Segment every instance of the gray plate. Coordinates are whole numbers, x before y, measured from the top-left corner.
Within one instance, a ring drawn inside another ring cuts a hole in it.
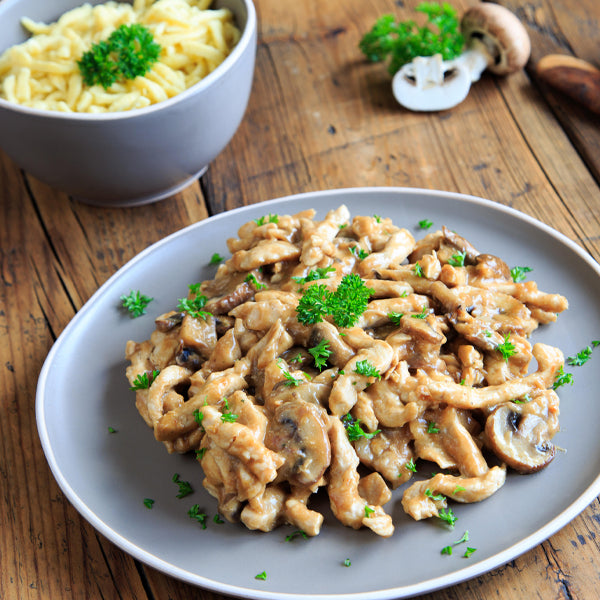
[[[187,292],[187,285],[213,276],[216,267],[206,266],[214,251],[229,257],[225,240],[236,235],[239,225],[268,213],[289,214],[314,206],[322,218],[327,210],[345,203],[353,214],[382,214],[421,237],[417,222],[429,217],[437,228],[445,225],[466,237],[480,251],[499,255],[511,266],[530,266],[541,290],[565,294],[571,307],[556,323],[537,329],[532,339],[560,346],[566,356],[575,354],[600,335],[600,266],[575,244],[542,223],[506,207],[470,196],[417,189],[363,188],[302,194],[238,209],[192,225],[151,246],[117,272],[96,293],[68,325],[51,350],[39,378],[36,407],[39,432],[47,460],[60,487],[82,516],[115,544],[143,562],[174,577],[221,593],[253,598],[327,598],[384,599],[411,596],[454,584],[502,565],[541,542],[571,520],[600,493],[600,405],[597,401],[600,373],[593,363],[567,369],[575,374],[575,385],[561,388],[561,430],[554,441],[564,449],[542,473],[526,476],[510,474],[504,487],[487,501],[470,505],[452,505],[459,522],[451,532],[434,519],[416,523],[402,513],[400,487],[388,505],[397,529],[391,539],[380,539],[368,530],[355,531],[342,526],[331,516],[325,498],[317,498],[316,505],[325,512],[325,524],[318,538],[284,541],[291,529],[284,527],[269,534],[251,532],[239,525],[213,523],[217,504],[202,488],[202,471],[190,456],[168,455],[138,415],[125,376],[124,346],[128,339],[145,340],[153,330],[153,317],[174,307]],[[154,298],[145,317],[131,319],[119,309],[119,297],[135,288]],[[450,556],[440,555],[441,548],[459,539],[466,529],[470,532],[470,545],[478,550],[468,559],[462,557],[464,543]],[[188,517],[187,510],[196,503],[210,515],[205,531]],[[175,498],[179,488],[171,480],[175,473],[193,484],[194,494],[182,499]],[[143,498],[154,498],[154,509],[145,508]],[[263,569],[268,574],[265,582],[254,579]],[[346,557],[351,560],[351,567],[342,566]],[[426,468],[418,475],[428,477]]]

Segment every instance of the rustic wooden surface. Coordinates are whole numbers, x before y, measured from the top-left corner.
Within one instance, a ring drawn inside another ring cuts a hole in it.
[[[234,139],[201,180],[179,194],[158,204],[132,209],[100,209],[82,205],[26,175],[0,151],[0,599],[113,598],[220,600],[224,597],[183,584],[134,561],[87,524],[62,495],[49,470],[38,439],[34,409],[36,379],[51,344],[95,290],[124,263],[152,243],[190,223],[234,207],[297,192],[364,185],[421,187],[461,192],[486,197],[539,218],[581,244],[597,261],[600,257],[600,118],[535,80],[535,62],[546,53],[572,54],[600,66],[600,3],[596,0],[504,0],[528,27],[534,47],[527,69],[503,80],[485,74],[459,107],[440,114],[412,114],[395,104],[385,68],[365,63],[357,49],[358,40],[379,15],[389,12],[409,16],[414,0],[339,0],[291,2],[256,0],[260,31],[254,87],[245,119]],[[431,600],[552,598],[597,599],[600,579],[600,506],[597,499],[581,515],[548,540],[502,568],[459,585],[423,597]],[[460,11],[474,2],[455,1]]]

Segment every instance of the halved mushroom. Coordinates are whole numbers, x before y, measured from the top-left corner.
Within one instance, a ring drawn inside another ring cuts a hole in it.
[[[521,473],[533,473],[547,466],[555,456],[555,447],[550,440],[548,427],[545,421],[538,415],[520,412],[517,407],[509,404],[503,404],[495,409],[486,420],[485,432],[491,448],[495,454],[509,466]]]
[[[279,469],[279,478],[287,480],[290,484],[308,486],[314,485],[320,480],[331,461],[331,451],[326,422],[321,408],[316,405],[299,400],[293,400],[282,404],[275,411],[273,417],[270,421],[265,437],[265,445],[285,458],[285,464]]]
[[[487,61],[487,68],[495,74],[506,75],[524,67],[529,58],[531,49],[530,39],[525,28],[515,14],[502,6],[488,2],[480,2],[465,12],[461,21],[461,30],[465,39],[465,45],[486,55]]]

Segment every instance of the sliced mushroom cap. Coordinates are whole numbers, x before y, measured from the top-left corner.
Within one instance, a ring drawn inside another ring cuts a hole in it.
[[[512,12],[500,5],[487,2],[480,2],[466,11],[461,22],[461,29],[467,47],[475,47],[489,55],[488,67],[493,73],[502,75],[511,73],[524,67],[529,58],[531,49],[530,39],[525,28],[518,18]]]
[[[167,332],[178,326],[180,326],[186,313],[182,312],[173,310],[162,314],[158,316],[155,320],[155,324],[157,329],[162,332]]]
[[[548,427],[543,419],[534,414],[521,413],[514,407],[508,404],[503,404],[495,409],[486,420],[485,432],[491,448],[495,454],[509,466],[522,473],[533,473],[547,466],[555,456],[555,447],[549,439]]]
[[[508,281],[512,281],[510,269],[506,263],[502,259],[490,254],[479,254],[476,259],[476,272],[478,277],[483,280],[495,280],[500,279]]]
[[[275,411],[265,435],[265,445],[285,458],[285,464],[279,469],[279,476],[293,484],[308,486],[316,484],[321,478],[331,462],[331,449],[327,429],[326,421],[323,416],[323,410],[316,405],[301,401],[291,401],[280,405]]]

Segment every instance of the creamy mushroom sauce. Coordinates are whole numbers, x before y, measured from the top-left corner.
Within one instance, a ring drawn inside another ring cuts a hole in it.
[[[505,483],[507,466],[527,474],[546,466],[554,456],[553,436],[558,430],[559,399],[552,386],[564,359],[559,349],[527,340],[538,325],[552,322],[568,306],[565,297],[540,291],[534,282],[513,283],[509,268],[500,258],[479,252],[459,235],[444,228],[416,242],[410,232],[385,218],[351,215],[344,205],[317,221],[313,210],[246,223],[228,243],[232,257],[219,267],[215,277],[190,290],[188,299],[205,296],[204,316],[175,311],[159,316],[149,341],[126,343],[127,377],[132,385],[138,375],[159,371],[148,389],[136,391],[136,407],[170,453],[195,452],[204,473],[203,486],[217,499],[219,512],[230,521],[240,521],[251,529],[269,531],[286,522],[312,536],[319,534],[324,516],[310,508],[311,496],[324,486],[334,514],[343,524],[354,528],[367,527],[383,537],[394,532],[391,516],[382,508],[392,497],[391,490],[410,481],[417,460],[432,461],[445,472],[404,487],[403,509],[416,520],[439,515],[449,500],[464,503],[485,500]],[[301,296],[311,285],[323,285],[333,292],[348,273],[356,273],[372,291],[367,307],[353,327],[339,328],[329,316],[314,324],[299,323],[297,309]],[[331,352],[320,371],[309,350],[320,344]],[[350,440],[347,414],[367,435]],[[355,372],[360,361],[374,368],[371,376]],[[498,351],[508,342],[515,350],[509,357]],[[301,283],[311,273],[323,274],[323,279]],[[462,255],[465,265],[453,266]]]

